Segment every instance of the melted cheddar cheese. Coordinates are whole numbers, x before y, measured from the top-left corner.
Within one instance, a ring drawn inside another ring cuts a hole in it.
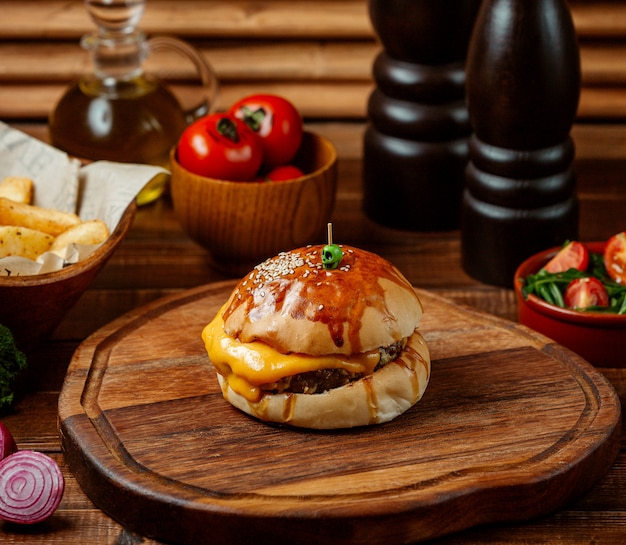
[[[222,312],[221,312],[203,329],[202,338],[209,357],[217,372],[224,376],[233,390],[252,402],[259,401],[263,393],[261,385],[276,382],[283,378],[307,372],[325,369],[343,369],[351,373],[371,374],[380,360],[380,354],[378,350],[350,356],[336,355],[312,356],[294,353],[282,354],[263,342],[259,341],[245,343],[231,337],[225,333]]]

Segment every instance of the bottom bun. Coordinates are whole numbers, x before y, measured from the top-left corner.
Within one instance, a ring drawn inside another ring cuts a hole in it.
[[[409,339],[405,348],[399,357],[374,373],[347,385],[326,391],[320,394],[285,393],[264,395],[259,402],[251,402],[231,389],[223,375],[217,374],[224,398],[234,406],[246,413],[264,421],[287,424],[292,426],[317,429],[329,429],[348,428],[388,422],[403,413],[420,400],[428,384],[431,366],[429,350],[423,337],[416,331]]]

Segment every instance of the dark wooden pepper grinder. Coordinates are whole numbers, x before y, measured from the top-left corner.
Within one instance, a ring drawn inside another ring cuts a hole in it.
[[[376,86],[368,101],[368,123],[363,142],[363,163],[364,211],[373,221],[386,226],[418,231],[455,229],[459,227],[461,198],[464,182],[464,172],[468,157],[468,141],[471,130],[465,99],[465,59],[473,25],[481,0],[368,0],[370,19],[384,49],[375,59],[373,73]]]
[[[462,266],[469,275],[488,284],[511,287],[515,270],[524,259],[543,249],[558,245],[578,237],[578,203],[575,191],[575,175],[572,167],[575,151],[570,132],[577,110],[580,91],[580,61],[576,32],[565,0],[484,0],[477,18],[469,47],[466,71],[468,108],[473,131],[471,138],[461,221]]]

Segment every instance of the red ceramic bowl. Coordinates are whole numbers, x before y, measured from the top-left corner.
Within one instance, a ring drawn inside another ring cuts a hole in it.
[[[518,318],[520,323],[541,333],[577,353],[595,366],[604,367],[626,367],[626,315],[621,315],[592,312],[584,312],[561,308],[550,304],[533,294],[526,299],[522,296],[521,289],[523,285],[522,279],[528,275],[535,273],[561,249],[557,247],[541,252],[530,257],[519,266],[515,274],[514,283],[518,307]],[[584,243],[592,253],[603,253],[605,242]]]

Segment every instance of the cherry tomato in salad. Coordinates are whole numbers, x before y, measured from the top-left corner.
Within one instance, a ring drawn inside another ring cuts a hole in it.
[[[279,165],[289,163],[295,155],[301,144],[303,132],[303,123],[299,112],[291,102],[281,96],[269,94],[255,94],[246,97],[236,102],[229,108],[228,113],[234,117],[242,120],[255,132],[260,136],[263,144],[263,165],[267,170]]]
[[[265,174],[259,177],[259,181],[273,182],[277,182],[293,180],[304,176],[304,171],[293,165],[281,165],[274,168]]]
[[[589,262],[589,253],[585,245],[577,241],[573,241],[565,244],[561,250],[544,266],[544,269],[551,273],[557,273],[566,271],[572,268],[582,271],[587,269]]]
[[[582,309],[595,306],[602,307],[609,307],[609,296],[606,289],[599,279],[593,277],[579,278],[569,283],[564,294],[564,302],[569,308],[578,309]]]
[[[604,252],[603,258],[606,270],[609,276],[617,283],[626,284],[626,232],[622,232],[613,236],[607,241]]]
[[[190,124],[184,131],[179,140],[177,148],[177,157],[182,166],[193,173],[204,176],[223,180],[240,181],[251,180],[257,173],[260,167],[262,159],[262,147],[259,137],[242,121],[226,114],[218,113],[207,115]]]

